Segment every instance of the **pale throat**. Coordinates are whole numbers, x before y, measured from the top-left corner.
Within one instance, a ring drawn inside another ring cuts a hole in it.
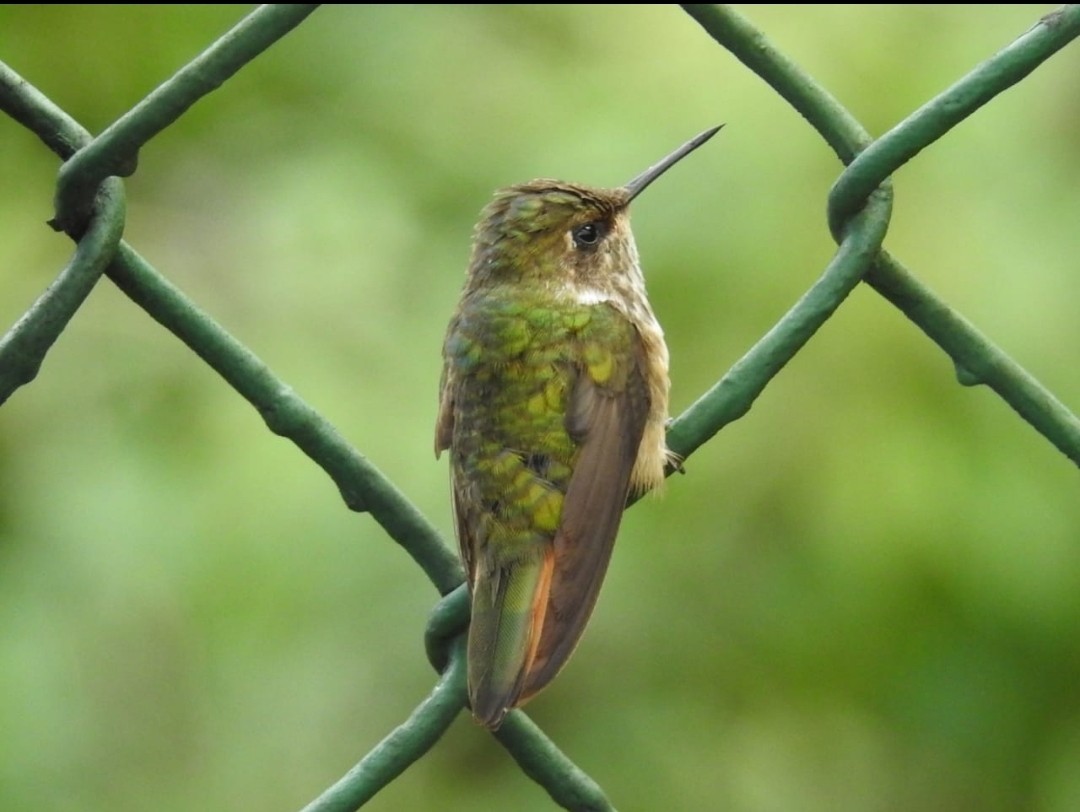
[[[598,305],[612,300],[614,294],[609,290],[605,290],[588,285],[576,284],[572,282],[567,285],[566,295],[570,298],[577,304],[587,306]]]
[[[583,306],[593,306],[605,303],[613,303],[629,316],[654,321],[646,296],[644,279],[637,250],[632,237],[621,242],[622,251],[609,253],[607,273],[601,273],[600,278],[572,276],[559,282],[555,291],[559,297]]]

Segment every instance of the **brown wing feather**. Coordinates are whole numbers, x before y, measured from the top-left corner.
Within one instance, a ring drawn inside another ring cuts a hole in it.
[[[554,540],[554,570],[541,639],[523,688],[521,702],[538,692],[556,676],[575,648],[594,607],[608,565],[628,493],[629,481],[649,413],[649,390],[643,374],[644,353],[636,334],[635,350],[625,386],[618,392],[595,383],[584,370],[576,377],[566,421],[567,430],[582,444],[563,504],[561,524]]]
[[[466,578],[471,587],[474,577],[473,568],[474,564],[473,547],[474,543],[470,529],[470,525],[464,512],[463,501],[456,479],[452,471],[451,476],[451,497],[454,514],[455,530],[463,565],[466,571]]]
[[[445,365],[442,377],[434,445],[436,458],[451,447],[454,427],[454,380],[449,365]],[[462,560],[466,570],[466,577],[471,585],[473,578],[473,542],[468,521],[464,513],[463,498],[454,471],[454,465],[450,466],[450,482],[451,498],[454,514],[455,529]]]
[[[440,456],[441,452],[450,448],[454,424],[453,403],[453,380],[447,364],[443,372],[440,390],[439,409],[436,422],[435,441],[434,445],[436,458]]]

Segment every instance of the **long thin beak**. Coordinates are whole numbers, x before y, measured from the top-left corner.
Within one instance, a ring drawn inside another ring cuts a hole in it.
[[[627,183],[623,188],[628,194],[627,203],[631,201],[656,179],[675,164],[707,141],[725,125],[722,124],[703,132],[684,144],[657,163]]]

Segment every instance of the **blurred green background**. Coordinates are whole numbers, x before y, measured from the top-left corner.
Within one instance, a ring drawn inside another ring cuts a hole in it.
[[[1076,468],[986,389],[957,386],[948,358],[872,290],[860,288],[740,420],[695,454],[663,499],[643,501],[628,514],[598,610],[572,663],[529,713],[623,810],[1074,810],[1080,808],[1080,510]],[[128,185],[128,240],[329,419],[451,537],[445,462],[431,457],[440,342],[463,279],[471,227],[494,188],[540,176],[617,186],[704,127],[726,121],[723,133],[634,204],[635,235],[673,359],[673,411],[685,409],[760,337],[812,282],[832,254],[823,207],[838,161],[799,116],[674,7],[352,7],[326,7],[151,142]],[[39,377],[0,411],[0,809],[69,810],[298,809],[405,718],[434,682],[421,637],[436,591],[368,516],[349,514],[328,479],[184,347],[103,279],[48,357]],[[1071,406],[1080,408],[1080,45],[1073,45],[899,171],[888,248]],[[744,12],[878,135],[1028,28],[1049,6],[748,6]],[[97,133],[243,16],[248,6],[4,6],[0,7],[0,58]],[[71,245],[46,227],[58,161],[27,131],[0,117],[0,326],[12,324],[69,259]],[[373,810],[552,810],[548,797],[463,713],[442,742],[368,806]]]

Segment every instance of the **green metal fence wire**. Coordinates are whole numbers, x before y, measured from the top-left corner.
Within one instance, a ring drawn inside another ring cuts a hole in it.
[[[1080,466],[1080,421],[1029,374],[918,281],[902,265],[880,248],[888,223],[891,201],[889,175],[975,110],[1022,79],[1080,33],[1080,5],[1065,6],[1043,18],[1025,34],[875,141],[837,101],[779,52],[751,24],[731,9],[708,5],[683,6],[711,36],[767,82],[812,124],[848,167],[829,193],[829,227],[841,246],[821,277],[796,305],[732,370],[672,426],[672,448],[686,455],[726,423],[744,414],[764,386],[831,314],[861,278],[890,301],[951,356],[963,385],[986,384],[1069,458]],[[684,440],[683,425],[694,428]]]
[[[95,138],[11,69],[0,63],[0,109],[34,133],[63,160],[56,187],[53,226],[76,240],[72,261],[0,341],[0,403],[38,374],[43,358],[103,275],[199,356],[259,411],[271,431],[289,439],[331,477],[351,511],[367,512],[411,555],[443,597],[433,610],[424,638],[429,658],[440,675],[433,690],[406,721],[306,808],[309,812],[357,809],[433,747],[465,704],[463,632],[469,615],[461,566],[433,526],[395,485],[259,360],[124,242],[125,200],[121,177],[135,172],[139,148],[300,23],[317,7],[312,5],[262,6]],[[1039,20],[1029,31],[875,141],[833,97],[770,44],[763,34],[729,7],[687,4],[684,9],[714,39],[756,73],[808,120],[846,165],[828,197],[828,225],[839,247],[820,277],[773,328],[669,428],[669,446],[685,458],[749,409],[759,394],[862,280],[898,308],[952,358],[961,385],[986,384],[1059,450],[1080,466],[1080,419],[972,325],[931,292],[881,247],[888,229],[892,200],[890,174],[1080,35],[1080,5],[1065,6]],[[567,758],[524,713],[515,710],[495,736],[528,776],[542,785],[558,805],[571,810],[614,810],[600,787]]]

